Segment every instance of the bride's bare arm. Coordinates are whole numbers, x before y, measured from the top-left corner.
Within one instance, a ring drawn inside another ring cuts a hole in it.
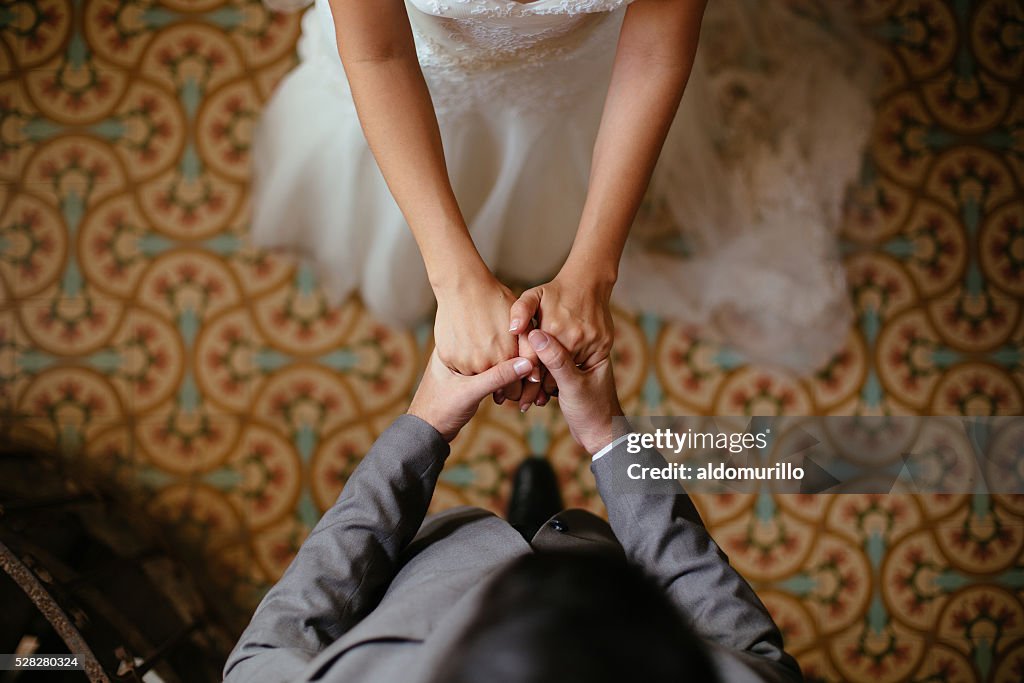
[[[411,227],[424,259],[432,283],[437,283],[454,272],[485,269],[470,236],[450,184],[437,120],[429,93],[417,59],[413,36],[404,2],[400,0],[329,0],[334,19],[339,52],[351,89],[357,112],[369,146],[395,199]]]
[[[611,80],[593,153],[587,197],[573,247],[561,271],[551,283],[527,291],[512,310],[511,319],[527,320],[537,310],[543,328],[567,344],[577,362],[589,367],[602,359],[610,351],[612,331],[608,305],[626,238],[641,201],[690,74],[696,50],[705,0],[635,0],[627,9],[620,34]]]
[[[635,0],[627,9],[615,54],[615,59],[594,152],[586,203],[572,250],[566,262],[567,266],[595,273],[614,283],[626,238],[675,115],[693,64],[705,0]]]
[[[516,340],[508,336],[508,311],[515,298],[490,272],[473,243],[450,184],[436,114],[418,61],[406,7],[402,0],[330,0],[339,51],[362,128],[370,148],[395,199],[412,230],[424,260],[428,276],[439,305],[435,325],[435,340],[440,357],[450,367],[466,374],[476,374],[519,352]],[[518,398],[518,391],[510,387],[509,394]]]
[[[567,265],[595,273],[614,281],[625,240],[644,193],[687,82],[695,56],[705,0],[635,0],[627,9],[620,34],[610,85],[594,150],[587,198],[576,238]]]

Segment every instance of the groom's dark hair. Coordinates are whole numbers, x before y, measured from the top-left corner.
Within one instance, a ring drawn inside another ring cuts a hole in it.
[[[433,680],[437,683],[621,683],[631,681],[650,683],[693,681],[714,683],[719,680],[702,643],[660,589],[642,570],[617,558],[597,554],[531,553],[511,562],[485,591],[477,617],[470,623]]]

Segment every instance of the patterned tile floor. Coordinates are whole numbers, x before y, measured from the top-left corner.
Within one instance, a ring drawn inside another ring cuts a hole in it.
[[[299,17],[271,15],[255,0],[4,0],[0,5],[0,407],[5,434],[58,445],[70,455],[87,459],[178,530],[234,600],[240,620],[278,575],[373,439],[406,406],[430,336],[392,331],[368,319],[357,302],[329,310],[308,272],[245,245],[249,142],[253,122],[274,85],[293,65]],[[883,55],[886,69],[866,175],[852,202],[844,238],[852,296],[860,313],[845,350],[817,375],[805,380],[748,365],[737,354],[703,340],[698,331],[650,318],[618,315],[616,350],[619,384],[629,411],[676,414],[1021,414],[1024,388],[1024,14],[1017,0],[859,0],[850,3]],[[776,496],[766,494],[699,497],[700,507],[722,546],[772,609],[811,681],[1020,681],[1024,679],[1024,496]],[[513,467],[530,452],[547,452],[557,466],[570,504],[600,509],[585,460],[573,446],[553,407],[528,413],[488,405],[460,438],[436,497],[435,508],[468,503],[501,510]]]

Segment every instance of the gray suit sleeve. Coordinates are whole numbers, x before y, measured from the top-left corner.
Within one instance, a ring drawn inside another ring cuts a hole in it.
[[[666,462],[658,451],[645,450],[636,455],[628,453],[626,443],[621,443],[591,464],[600,495],[606,505],[610,524],[630,560],[642,567],[660,584],[697,633],[709,643],[709,652],[722,675],[731,683],[764,681],[781,682],[803,681],[798,664],[783,648],[782,636],[763,604],[746,581],[729,565],[727,557],[711,538],[690,498],[675,480],[635,481],[628,478],[627,467],[636,461],[647,467],[664,467]]]
[[[225,664],[224,677],[228,682],[263,682],[296,680],[304,667],[317,653],[365,617],[374,608],[393,577],[399,552],[411,541],[423,521],[440,472],[450,448],[434,428],[415,416],[402,415],[381,435],[349,479],[334,506],[320,519],[277,584],[266,594]]]

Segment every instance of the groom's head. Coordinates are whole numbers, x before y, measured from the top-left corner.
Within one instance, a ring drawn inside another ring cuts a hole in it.
[[[662,590],[638,569],[619,559],[594,554],[538,553],[524,556],[507,566],[485,592],[478,615],[465,632],[434,680],[447,683],[614,683],[637,680],[652,683],[688,681],[713,682],[718,680],[702,644],[665,596]]]

